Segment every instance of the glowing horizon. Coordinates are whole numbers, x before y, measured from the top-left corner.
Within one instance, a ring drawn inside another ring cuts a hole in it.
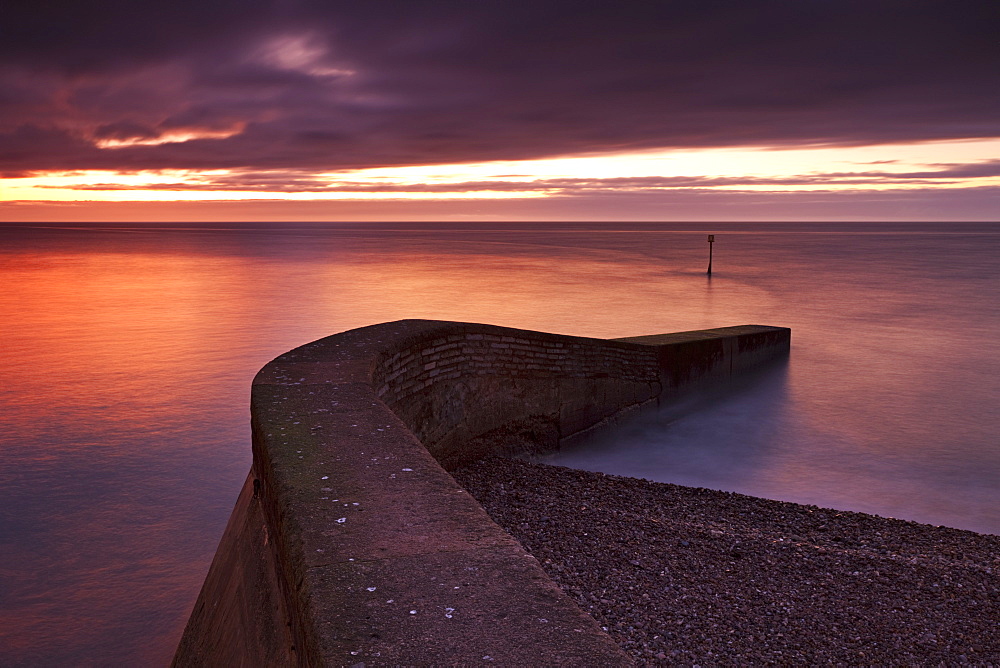
[[[139,202],[280,200],[475,200],[539,198],[570,193],[582,188],[637,193],[671,189],[711,191],[790,192],[888,190],[935,188],[959,189],[1000,185],[1000,176],[953,173],[949,168],[987,164],[1000,154],[1000,139],[853,146],[721,148],[692,150],[650,150],[624,153],[579,155],[530,160],[496,161],[335,171],[245,170],[77,170],[6,179],[0,187],[0,200],[22,202]],[[279,181],[277,186],[239,187],[244,177]]]

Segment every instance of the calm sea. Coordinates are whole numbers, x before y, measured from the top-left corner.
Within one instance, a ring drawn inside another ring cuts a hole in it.
[[[1000,224],[490,224],[402,225],[0,225],[0,666],[165,665],[172,654],[250,462],[248,415],[249,383],[259,367],[286,349],[340,330],[407,317],[461,320],[596,337],[618,337],[751,323],[788,326],[794,331],[791,358],[743,391],[692,405],[551,459],[557,463],[1000,534]],[[713,277],[706,278],[707,232],[716,234]]]

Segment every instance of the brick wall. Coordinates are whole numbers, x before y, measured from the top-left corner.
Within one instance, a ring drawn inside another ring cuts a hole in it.
[[[377,396],[407,423],[428,449],[448,468],[482,455],[481,449],[467,446],[469,441],[515,425],[531,423],[540,436],[556,444],[623,411],[654,401],[660,390],[660,373],[656,350],[649,346],[474,325],[457,325],[450,331],[423,336],[382,354],[375,363],[372,379]]]

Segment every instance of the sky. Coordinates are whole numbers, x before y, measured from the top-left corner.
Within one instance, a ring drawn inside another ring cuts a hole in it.
[[[478,0],[419,2],[304,0],[16,0],[4,7],[0,35],[0,221],[599,220],[1000,220],[1000,5],[994,0],[668,0],[639,2]]]

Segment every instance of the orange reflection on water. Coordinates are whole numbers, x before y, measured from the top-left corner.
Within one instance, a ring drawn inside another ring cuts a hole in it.
[[[3,272],[7,288],[0,297],[0,318],[10,325],[3,335],[4,348],[11,355],[3,370],[10,383],[19,388],[18,399],[40,407],[69,404],[96,410],[124,400],[136,407],[168,407],[185,388],[179,381],[192,379],[200,365],[208,364],[216,354],[211,342],[228,328],[238,324],[238,310],[217,301],[221,280],[234,287],[246,285],[240,263],[217,257],[207,269],[204,258],[164,255],[103,253],[77,256],[48,257],[16,256]],[[242,290],[226,290],[229,299]]]

